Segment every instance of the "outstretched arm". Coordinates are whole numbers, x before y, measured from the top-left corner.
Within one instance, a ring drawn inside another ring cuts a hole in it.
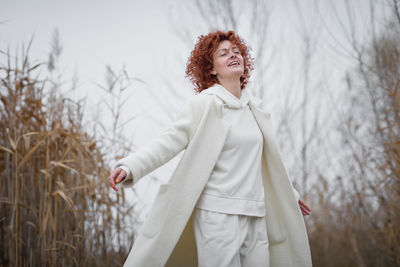
[[[123,186],[132,186],[138,182],[142,177],[166,163],[174,157],[187,146],[197,127],[199,118],[201,111],[199,107],[201,101],[199,97],[195,97],[188,101],[178,115],[174,123],[161,134],[157,137],[148,145],[142,148],[130,155],[117,161],[113,166],[114,171],[110,177],[110,184],[112,187],[112,180],[116,184],[122,181],[124,182]],[[116,167],[120,170],[117,176]],[[123,170],[125,168],[129,169],[128,173]],[[126,177],[122,177],[125,173]]]

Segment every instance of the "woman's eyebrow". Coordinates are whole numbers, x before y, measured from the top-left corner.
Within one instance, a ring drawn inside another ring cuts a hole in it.
[[[225,50],[225,51],[229,49],[226,48],[222,48],[224,49],[219,49],[217,52],[224,50]],[[232,49],[236,48],[237,49],[239,48],[237,46],[233,46]]]

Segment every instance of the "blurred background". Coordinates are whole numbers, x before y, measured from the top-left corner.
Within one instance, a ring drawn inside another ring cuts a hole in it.
[[[293,183],[313,212],[305,218],[310,241],[312,258],[314,266],[400,266],[400,0],[322,0],[318,1],[272,0],[198,0],[98,1],[0,0],[0,168],[1,176],[0,199],[0,266],[122,266],[140,226],[145,218],[160,184],[168,181],[182,154],[148,175],[132,188],[122,188],[117,193],[110,189],[107,181],[112,163],[146,145],[172,123],[185,101],[194,96],[193,87],[185,76],[186,62],[199,36],[217,30],[235,30],[252,49],[256,64],[247,89],[263,100],[263,107],[270,112],[283,157]]]

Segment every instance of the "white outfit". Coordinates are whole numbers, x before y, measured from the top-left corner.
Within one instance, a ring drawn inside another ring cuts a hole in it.
[[[240,99],[239,99],[223,87],[219,85],[202,91],[202,93],[209,94],[215,94],[223,101],[226,108],[224,110],[224,119],[231,127],[221,152],[204,190],[197,204],[197,208],[199,208],[222,213],[237,214],[252,216],[264,217],[265,213],[264,194],[262,180],[261,166],[263,143],[263,136],[251,111],[248,105],[249,96],[247,90],[243,88]]]
[[[248,103],[249,96],[247,90],[243,89],[239,99],[222,86],[218,85],[201,92],[207,94],[215,94],[224,102],[225,108],[224,120],[230,125],[230,130],[218,159],[208,181],[196,206],[194,221],[194,231],[198,256],[198,267],[246,267],[269,266],[269,260],[268,241],[264,216],[265,216],[264,191],[262,181],[261,164],[263,144],[263,136],[252,113],[249,108]]]
[[[201,209],[196,209],[194,217],[194,232],[196,243],[198,258],[198,267],[270,267],[269,252],[269,243],[266,228],[265,218],[259,217],[219,213]]]
[[[218,96],[202,93],[195,97],[185,105],[176,122],[150,144],[144,148],[116,162],[114,168],[124,165],[128,167],[131,173],[124,181],[123,186],[132,186],[147,174],[166,163],[181,151],[185,149],[181,159],[168,183],[161,185],[149,213],[134,242],[125,264],[128,267],[144,266],[148,267],[169,266],[196,266],[198,259],[195,243],[194,227],[194,214],[195,208],[209,180],[227,139],[232,126],[224,117],[224,113],[229,111]],[[263,135],[262,174],[266,216],[264,217],[269,244],[269,257],[271,266],[300,267],[311,267],[312,265],[307,233],[303,217],[298,205],[299,195],[292,185],[282,160],[272,125],[271,114],[263,110],[260,105],[258,99],[250,97],[249,106]],[[244,228],[239,231],[235,231],[236,235],[243,235],[249,228]],[[240,254],[245,246],[244,240],[240,248],[235,250]],[[220,85],[214,85],[203,92],[207,91]],[[233,215],[239,218],[244,215]]]
[[[222,86],[217,84],[217,86],[204,90],[203,94],[215,94],[224,102],[225,108],[224,120],[231,126],[225,143],[208,181],[196,206],[196,214],[194,220],[194,231],[198,253],[199,267],[248,266],[269,266],[268,241],[264,216],[265,216],[264,191],[262,181],[261,165],[263,144],[263,136],[248,105],[249,97],[247,90],[243,89],[239,99]],[[120,166],[129,175],[130,171],[127,166]]]

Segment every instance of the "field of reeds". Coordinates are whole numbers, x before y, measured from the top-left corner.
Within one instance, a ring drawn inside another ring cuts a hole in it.
[[[110,198],[108,183],[109,165],[104,161],[105,156],[99,146],[99,140],[88,134],[82,124],[83,118],[82,105],[60,94],[60,85],[41,73],[52,69],[44,63],[30,64],[28,53],[31,42],[17,57],[9,52],[1,51],[7,60],[0,65],[0,130],[0,168],[1,176],[0,199],[0,266],[121,266],[133,241],[132,231],[127,231],[123,217],[130,211],[126,206],[123,192]]]
[[[350,100],[350,105],[343,117],[343,124],[337,130],[342,140],[336,145],[349,152],[341,161],[342,168],[348,170],[346,176],[337,175],[333,181],[322,173],[317,173],[318,179],[307,197],[314,208],[314,213],[308,221],[310,242],[315,266],[383,266],[388,267],[400,266],[400,15],[388,24],[383,33],[374,37],[373,42],[369,43],[360,53],[354,69],[350,70],[347,79],[348,92],[346,96]],[[327,153],[321,149],[320,153]]]

